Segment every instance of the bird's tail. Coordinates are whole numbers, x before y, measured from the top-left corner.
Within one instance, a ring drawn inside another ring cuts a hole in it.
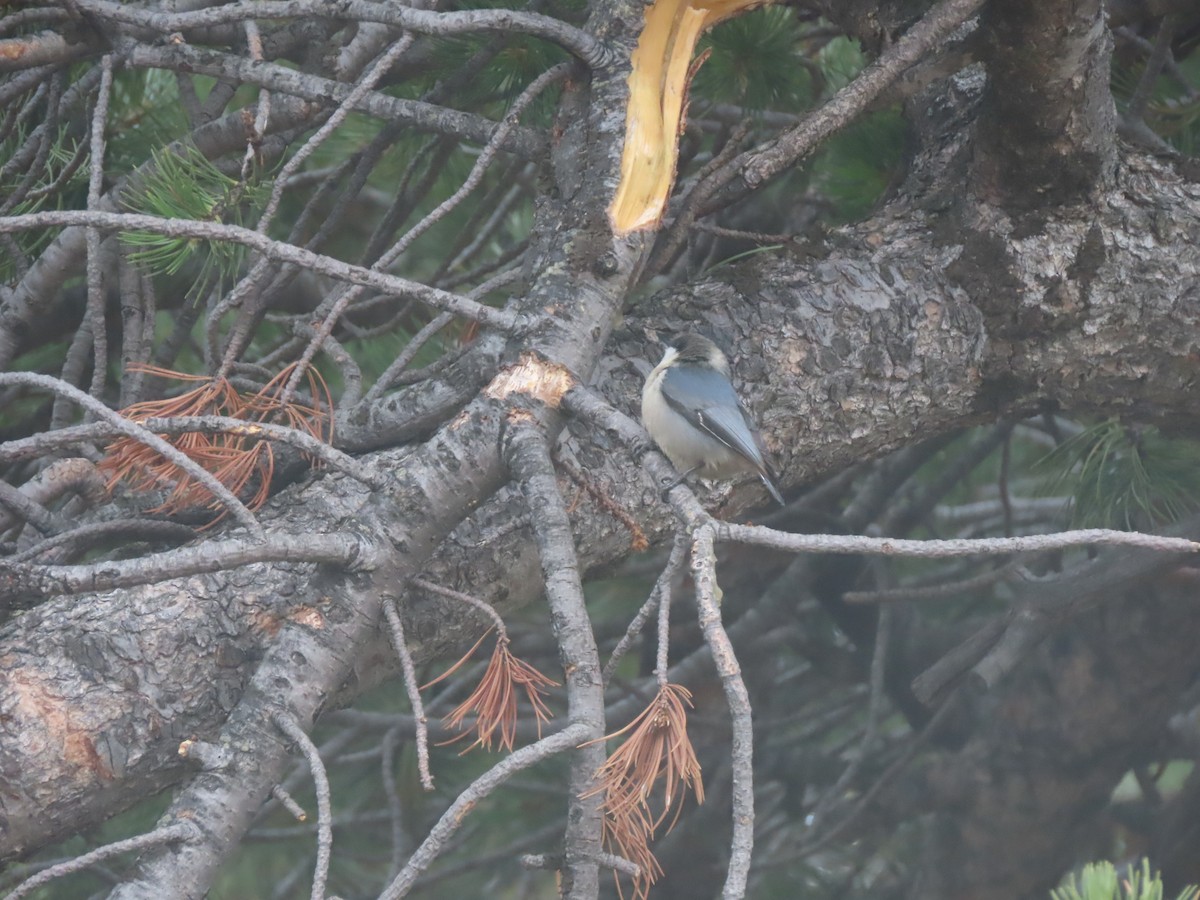
[[[768,491],[775,500],[780,506],[784,506],[785,502],[780,492],[774,483],[773,473],[768,470],[766,471],[760,471],[760,477]]]

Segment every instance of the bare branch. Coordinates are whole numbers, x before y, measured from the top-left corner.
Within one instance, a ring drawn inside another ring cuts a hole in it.
[[[509,413],[505,457],[523,493],[531,516],[546,592],[564,671],[568,696],[568,717],[572,725],[586,725],[586,741],[598,741],[605,732],[603,685],[598,654],[584,597],[571,526],[558,488],[545,437],[527,411],[513,411]],[[601,799],[593,790],[596,774],[605,759],[602,742],[580,747],[573,756],[569,783],[570,797],[565,840],[564,897],[582,900],[599,896],[597,855],[601,850]]]
[[[97,398],[103,397],[108,368],[107,329],[105,313],[106,297],[103,281],[100,232],[94,228],[89,228],[86,235],[87,249],[87,318],[91,325],[93,348],[93,370],[90,394]],[[99,208],[104,171],[105,133],[113,76],[113,59],[111,54],[106,54],[101,61],[101,79],[99,93],[91,120],[90,167],[87,208],[93,210]]]
[[[411,297],[439,309],[444,309],[502,331],[512,330],[517,324],[514,314],[485,306],[460,296],[399,277],[361,267],[269,238],[252,230],[222,223],[160,218],[155,216],[77,210],[44,212],[0,218],[0,233],[65,225],[93,226],[112,231],[147,231],[168,236],[230,241],[248,246],[270,258],[285,261],[340,280],[371,287],[393,295]]]
[[[124,52],[127,66],[191,72],[236,80],[240,83],[253,84],[271,91],[326,105],[343,103],[353,90],[349,85],[310,73],[296,71],[281,64],[266,62],[256,64],[237,56],[209,50],[202,51],[185,45],[158,47],[138,44]],[[482,116],[446,108],[420,101],[394,97],[375,91],[369,91],[355,103],[355,108],[382,120],[410,126],[415,129],[483,144],[495,133],[496,123]],[[503,150],[531,159],[545,155],[545,139],[532,129],[520,128],[511,132],[503,143]]]
[[[526,33],[557,43],[593,68],[607,65],[611,57],[607,48],[594,37],[559,20],[538,14],[502,9],[484,9],[444,13],[361,0],[341,0],[334,9],[324,0],[249,0],[191,12],[171,13],[143,10],[107,0],[78,0],[78,8],[99,18],[167,33],[251,19],[273,19],[309,16],[320,16],[391,25],[419,33],[439,35],[454,35],[485,31]]]
[[[496,788],[515,774],[550,756],[573,749],[591,734],[591,730],[584,722],[570,724],[563,730],[517,750],[502,760],[462,791],[434,826],[430,833],[400,873],[380,895],[379,900],[396,900],[407,895],[417,877],[436,859],[450,837],[455,833],[472,809]]]
[[[158,845],[191,840],[198,834],[200,828],[194,823],[181,821],[135,837],[105,845],[66,862],[47,868],[21,883],[6,896],[5,900],[17,900],[55,879],[84,869],[117,855],[138,851]]]
[[[393,646],[400,660],[404,683],[416,725],[415,739],[417,752],[419,777],[425,790],[431,791],[435,788],[429,766],[427,721],[412,657],[405,638],[403,623],[394,601],[385,597],[383,604],[383,611],[387,622]]]
[[[797,553],[875,554],[916,558],[936,558],[1033,552],[1093,545],[1115,545],[1144,548],[1169,553],[1195,553],[1200,551],[1200,542],[1184,538],[1108,529],[1088,529],[1050,534],[999,538],[920,540],[825,534],[792,534],[754,526],[720,522],[717,533],[721,540],[760,545]]]
[[[127,560],[111,560],[88,565],[46,566],[0,560],[0,595],[36,598],[110,590],[195,574],[216,572],[260,562],[291,562],[324,564],[363,569],[371,568],[372,553],[358,536],[343,534],[311,535],[299,534],[260,539],[215,541]]]
[[[317,834],[317,853],[310,900],[324,900],[326,884],[332,850],[332,818],[330,788],[325,768],[318,750],[304,730],[291,715],[278,711],[271,717],[276,726],[293,741],[297,744],[308,762],[314,785],[318,809]]]
[[[701,627],[721,679],[730,711],[732,730],[731,760],[733,791],[733,826],[730,861],[722,896],[727,900],[739,900],[745,895],[754,842],[753,723],[749,698],[738,661],[721,619],[720,590],[716,580],[716,558],[714,544],[714,529],[711,524],[703,524],[693,533],[691,568],[696,587],[696,599]]]
[[[732,168],[741,170],[745,185],[755,188],[810,152],[824,140],[854,119],[897,78],[971,18],[984,4],[983,0],[942,0],[894,44],[827,103],[792,129],[762,148],[749,152],[733,162]]]
[[[677,531],[674,545],[667,562],[646,601],[631,621],[625,633],[614,648],[603,673],[605,685],[609,683],[620,661],[629,650],[651,616],[663,601],[669,602],[674,580],[680,571],[687,558],[690,542],[685,532]],[[660,623],[660,653],[662,652],[661,629]]]

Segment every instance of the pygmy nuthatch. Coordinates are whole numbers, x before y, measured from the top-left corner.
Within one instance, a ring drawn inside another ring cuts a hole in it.
[[[654,441],[684,476],[694,472],[705,478],[727,479],[743,472],[757,472],[773,498],[782,505],[783,499],[774,483],[775,475],[765,456],[765,450],[759,433],[731,385],[729,362],[719,348],[710,340],[694,333],[685,333],[667,341],[667,349],[662,360],[647,377],[642,394],[642,422]]]

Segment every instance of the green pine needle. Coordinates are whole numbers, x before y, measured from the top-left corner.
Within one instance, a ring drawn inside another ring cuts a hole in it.
[[[242,225],[267,197],[267,184],[257,179],[247,182],[225,175],[197,149],[189,146],[181,155],[170,151],[153,152],[154,167],[137,192],[126,204],[131,211],[167,218]],[[176,237],[147,232],[136,231],[121,233],[122,242],[134,249],[129,259],[156,275],[175,275],[191,263],[200,267],[192,282],[191,297],[200,296],[214,280],[233,277],[241,269],[247,249],[241,244]]]
[[[1138,868],[1131,867],[1126,878],[1120,880],[1114,866],[1109,862],[1101,862],[1085,865],[1079,875],[1072,875],[1064,885],[1051,891],[1051,900],[1163,900],[1163,887],[1159,873],[1151,873],[1149,861],[1143,857]],[[1178,895],[1177,900],[1195,900],[1200,892],[1194,885],[1186,888]]]
[[[800,111],[814,102],[813,79],[801,52],[802,30],[790,7],[770,6],[749,12],[719,25],[702,39],[698,51],[711,50],[709,58],[699,70],[692,85],[692,97],[719,103],[735,103],[749,110]]]
[[[1183,155],[1192,157],[1200,146],[1200,100],[1193,96],[1171,75],[1164,72],[1157,79],[1144,112],[1145,123]],[[1144,58],[1131,62],[1118,54],[1114,59],[1111,76],[1112,91],[1119,110],[1126,112],[1129,100],[1135,92],[1144,70]],[[1200,58],[1194,55],[1177,66],[1194,86],[1200,78]]]
[[[1177,521],[1200,508],[1200,446],[1189,440],[1167,438],[1154,428],[1130,429],[1111,419],[1091,427],[1068,440],[1044,458],[1038,465],[1055,470],[1047,482],[1048,493],[1067,493],[1073,497],[1072,524],[1078,527],[1108,527],[1133,529],[1157,526]]]
[[[184,134],[190,127],[180,99],[178,84],[174,73],[165,70],[145,69],[124,69],[114,73],[113,90],[106,131],[105,165],[111,171],[124,171],[135,168],[146,160],[148,149],[167,145]],[[212,79],[194,76],[198,92],[203,99],[204,92],[198,82],[213,83]]]

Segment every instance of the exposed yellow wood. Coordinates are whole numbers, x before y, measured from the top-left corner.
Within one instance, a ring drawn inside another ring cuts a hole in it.
[[[693,0],[657,0],[646,9],[644,26],[633,54],[620,182],[608,211],[614,230],[619,234],[659,227],[676,174],[679,134],[682,128],[696,42],[704,31],[726,18],[763,4],[763,0],[713,0],[704,3]]]

